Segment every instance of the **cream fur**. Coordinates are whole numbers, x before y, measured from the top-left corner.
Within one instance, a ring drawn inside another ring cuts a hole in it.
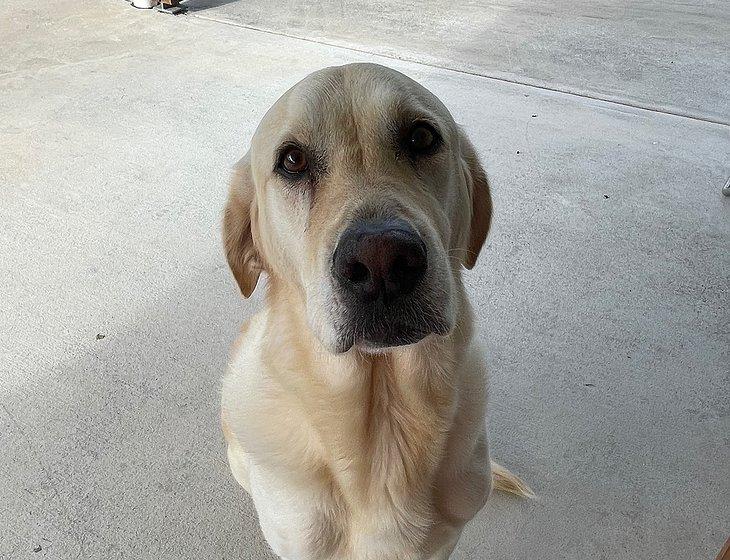
[[[224,239],[230,265],[245,296],[251,294],[262,269],[269,277],[265,307],[244,326],[233,349],[222,389],[222,420],[231,471],[254,500],[263,533],[275,553],[287,560],[447,560],[463,527],[483,507],[493,487],[526,497],[531,490],[505,468],[490,464],[486,430],[486,371],[481,351],[473,341],[471,311],[462,286],[462,265],[472,267],[489,228],[491,205],[486,179],[473,150],[444,107],[425,89],[392,70],[373,65],[352,65],[319,72],[285,94],[264,119],[234,177],[224,223]],[[401,210],[418,228],[433,254],[428,281],[443,291],[444,314],[453,325],[446,336],[431,335],[417,343],[374,353],[358,346],[343,352],[333,351],[338,312],[326,265],[337,237],[353,208],[377,202]],[[425,111],[440,122],[449,152],[417,189],[392,161],[373,124],[392,111]],[[329,181],[314,193],[285,192],[271,173],[270,156],[284,129],[301,131],[315,126],[339,140],[340,152],[330,151]],[[326,100],[340,101],[342,91],[350,102],[327,108]]]

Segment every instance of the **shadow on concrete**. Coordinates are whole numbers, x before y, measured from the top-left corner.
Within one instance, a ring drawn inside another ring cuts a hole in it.
[[[48,558],[137,558],[141,559],[184,558],[242,558],[248,560],[274,560],[261,536],[250,499],[229,476],[220,429],[218,388],[230,345],[244,316],[235,286],[220,262],[201,266],[216,273],[191,275],[126,330],[110,331],[89,326],[104,338],[94,339],[90,350],[69,362],[55,364],[29,385],[4,395],[0,408],[0,441],[4,453],[16,458],[10,471],[0,475],[0,498],[10,511],[0,541],[0,558],[9,558],[40,545]],[[186,550],[175,549],[183,532]]]
[[[181,3],[191,13],[201,12],[242,1],[243,0],[185,0]]]

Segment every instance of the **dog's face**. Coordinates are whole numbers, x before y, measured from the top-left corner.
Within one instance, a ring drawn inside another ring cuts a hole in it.
[[[274,282],[298,299],[316,336],[333,352],[344,352],[355,346],[364,351],[379,351],[395,346],[414,343],[430,334],[445,335],[453,328],[457,309],[455,289],[460,266],[472,267],[489,229],[491,204],[486,178],[470,145],[439,100],[419,84],[392,69],[370,64],[356,64],[317,71],[285,93],[266,114],[252,140],[250,151],[237,165],[224,218],[224,238],[228,261],[245,297],[251,294],[263,269]]]

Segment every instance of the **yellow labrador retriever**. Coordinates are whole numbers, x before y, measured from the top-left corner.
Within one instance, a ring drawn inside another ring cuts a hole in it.
[[[489,230],[492,210],[487,179],[470,143],[441,102],[422,86],[396,71],[375,64],[354,64],[317,71],[286,92],[265,115],[233,177],[224,218],[224,241],[228,262],[244,296],[251,295],[263,271],[268,277],[265,307],[245,325],[234,347],[222,388],[222,419],[231,471],[253,499],[263,533],[274,552],[285,560],[446,560],[450,555],[465,524],[481,509],[493,488],[528,496],[529,490],[516,476],[490,462],[485,424],[486,372],[480,350],[472,339],[472,313],[462,285],[462,267],[472,269]]]

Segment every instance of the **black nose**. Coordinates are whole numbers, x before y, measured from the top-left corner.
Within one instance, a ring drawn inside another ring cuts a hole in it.
[[[381,298],[386,302],[411,293],[424,275],[427,267],[426,246],[418,234],[405,221],[392,219],[375,221],[358,221],[349,226],[342,235],[334,253],[333,261],[335,277],[344,288],[362,300],[371,302]]]

